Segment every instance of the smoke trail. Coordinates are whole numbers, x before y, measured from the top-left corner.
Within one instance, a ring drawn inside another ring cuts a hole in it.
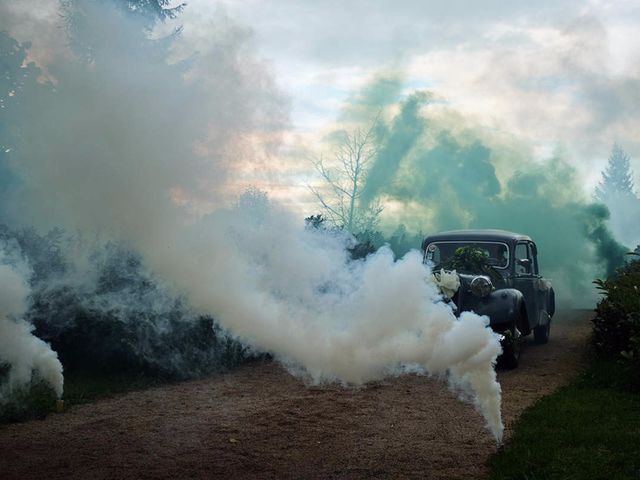
[[[383,145],[377,156],[377,160],[369,173],[362,197],[362,201],[365,205],[372,201],[386,185],[389,179],[393,177],[399,166],[399,162],[404,158],[414,145],[415,141],[420,137],[426,127],[425,122],[419,122],[415,120],[419,114],[419,108],[428,100],[429,96],[426,92],[415,92],[402,104],[400,112],[382,141]]]
[[[431,374],[448,375],[451,384],[471,395],[497,441],[501,440],[500,391],[493,366],[501,348],[497,337],[487,326],[488,319],[468,313],[459,319],[442,303],[416,251],[395,263],[391,252],[385,248],[365,261],[350,262],[346,250],[348,238],[305,229],[292,214],[260,197],[247,197],[234,209],[213,208],[239,152],[248,151],[259,154],[265,144],[247,144],[246,138],[272,138],[284,124],[281,97],[260,65],[248,54],[250,37],[224,17],[216,18],[207,47],[186,63],[167,65],[161,44],[151,43],[134,34],[140,28],[119,10],[79,0],[71,3],[82,10],[82,22],[95,22],[96,28],[82,28],[81,59],[58,59],[55,91],[45,92],[31,108],[22,108],[14,118],[19,135],[8,161],[21,182],[13,191],[8,215],[15,220],[27,218],[41,226],[60,225],[92,231],[123,242],[140,252],[149,267],[188,299],[195,311],[210,314],[241,339],[273,355],[314,382],[337,381],[355,385],[401,371],[403,365],[416,364]]]
[[[33,327],[21,318],[26,311],[27,303],[27,298],[30,292],[27,281],[28,275],[28,268],[20,260],[7,253],[6,246],[0,244],[0,365],[8,365],[7,377],[0,384],[0,403],[10,399],[11,393],[15,388],[29,384],[34,372],[48,383],[54,390],[58,397],[62,397],[63,389],[63,381],[62,366],[58,359],[57,354],[44,342],[32,334]]]

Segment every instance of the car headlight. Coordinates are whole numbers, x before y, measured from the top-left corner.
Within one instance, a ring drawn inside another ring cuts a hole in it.
[[[493,290],[493,286],[489,278],[483,276],[479,276],[474,278],[471,282],[470,287],[472,293],[478,297],[483,298],[490,294]]]

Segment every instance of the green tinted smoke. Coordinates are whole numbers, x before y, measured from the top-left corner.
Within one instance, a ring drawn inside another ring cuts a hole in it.
[[[445,126],[443,121],[421,108],[430,97],[425,92],[416,92],[399,100],[399,113],[387,120],[379,119],[378,154],[367,178],[364,200],[371,201],[378,197],[407,207],[414,219],[402,214],[402,220],[427,233],[459,228],[497,228],[528,234],[537,242],[542,273],[553,280],[560,299],[571,299],[579,305],[588,305],[595,298],[590,281],[597,276],[609,273],[624,262],[625,248],[614,239],[607,227],[608,212],[605,207],[588,203],[578,181],[577,172],[559,155],[540,163],[528,157],[524,145],[507,172],[504,163],[497,160],[508,156],[513,148],[490,146],[472,131],[465,131],[464,136]],[[402,222],[386,212],[383,223],[388,231],[393,231]],[[422,207],[416,212],[416,203]]]

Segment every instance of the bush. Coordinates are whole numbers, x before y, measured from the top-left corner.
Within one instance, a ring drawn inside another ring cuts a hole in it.
[[[452,257],[444,264],[444,268],[448,270],[456,270],[457,272],[471,274],[480,274],[488,276],[494,284],[498,284],[502,281],[502,277],[498,271],[496,271],[494,267],[490,265],[488,255],[480,248],[473,245],[466,246],[457,248]]]
[[[13,245],[27,259],[32,271],[30,305],[24,319],[35,326],[34,334],[51,345],[58,354],[66,372],[73,371],[108,373],[141,373],[162,378],[179,379],[196,377],[232,367],[255,355],[218,326],[212,317],[197,314],[191,310],[184,299],[171,293],[145,266],[140,255],[123,246],[113,243],[88,247],[76,239],[70,239],[59,229],[42,236],[32,230],[14,231],[0,225],[0,242]]]
[[[118,309],[95,303],[96,292],[91,292],[78,297],[77,293],[66,287],[34,296],[34,303],[27,317],[36,327],[35,333],[50,344],[57,353],[66,370],[90,371],[104,373],[133,372],[173,379],[193,378],[238,365],[253,355],[246,346],[235,340],[216,324],[212,317],[195,315],[179,300],[163,309],[145,308],[146,302],[127,304],[127,308]],[[117,296],[124,302],[132,301],[123,296]]]
[[[628,374],[628,387],[635,390],[640,389],[640,260],[634,259],[616,271],[612,276],[605,280],[598,279],[594,282],[599,290],[604,294],[604,298],[597,304],[592,338],[596,353],[602,358],[613,358],[619,360]]]
[[[27,385],[13,389],[8,396],[0,398],[0,424],[24,421],[43,418],[55,409],[56,401],[56,396],[54,390],[44,381],[36,377]]]

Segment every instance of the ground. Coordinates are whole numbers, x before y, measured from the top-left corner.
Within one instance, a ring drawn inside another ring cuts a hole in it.
[[[336,386],[309,388],[274,363],[264,362],[245,366],[225,375],[137,392],[73,408],[40,421],[0,426],[0,478],[5,479],[139,479],[184,478],[317,479],[406,478],[461,479],[481,478],[486,474],[485,459],[499,448],[484,426],[482,418],[469,404],[459,401],[443,382],[414,375],[386,379],[357,390],[346,390]],[[527,344],[518,370],[498,372],[503,394],[503,415],[507,442],[514,422],[525,408],[572,378],[584,360],[584,344],[589,332],[590,311],[572,311],[557,314],[548,345]]]

